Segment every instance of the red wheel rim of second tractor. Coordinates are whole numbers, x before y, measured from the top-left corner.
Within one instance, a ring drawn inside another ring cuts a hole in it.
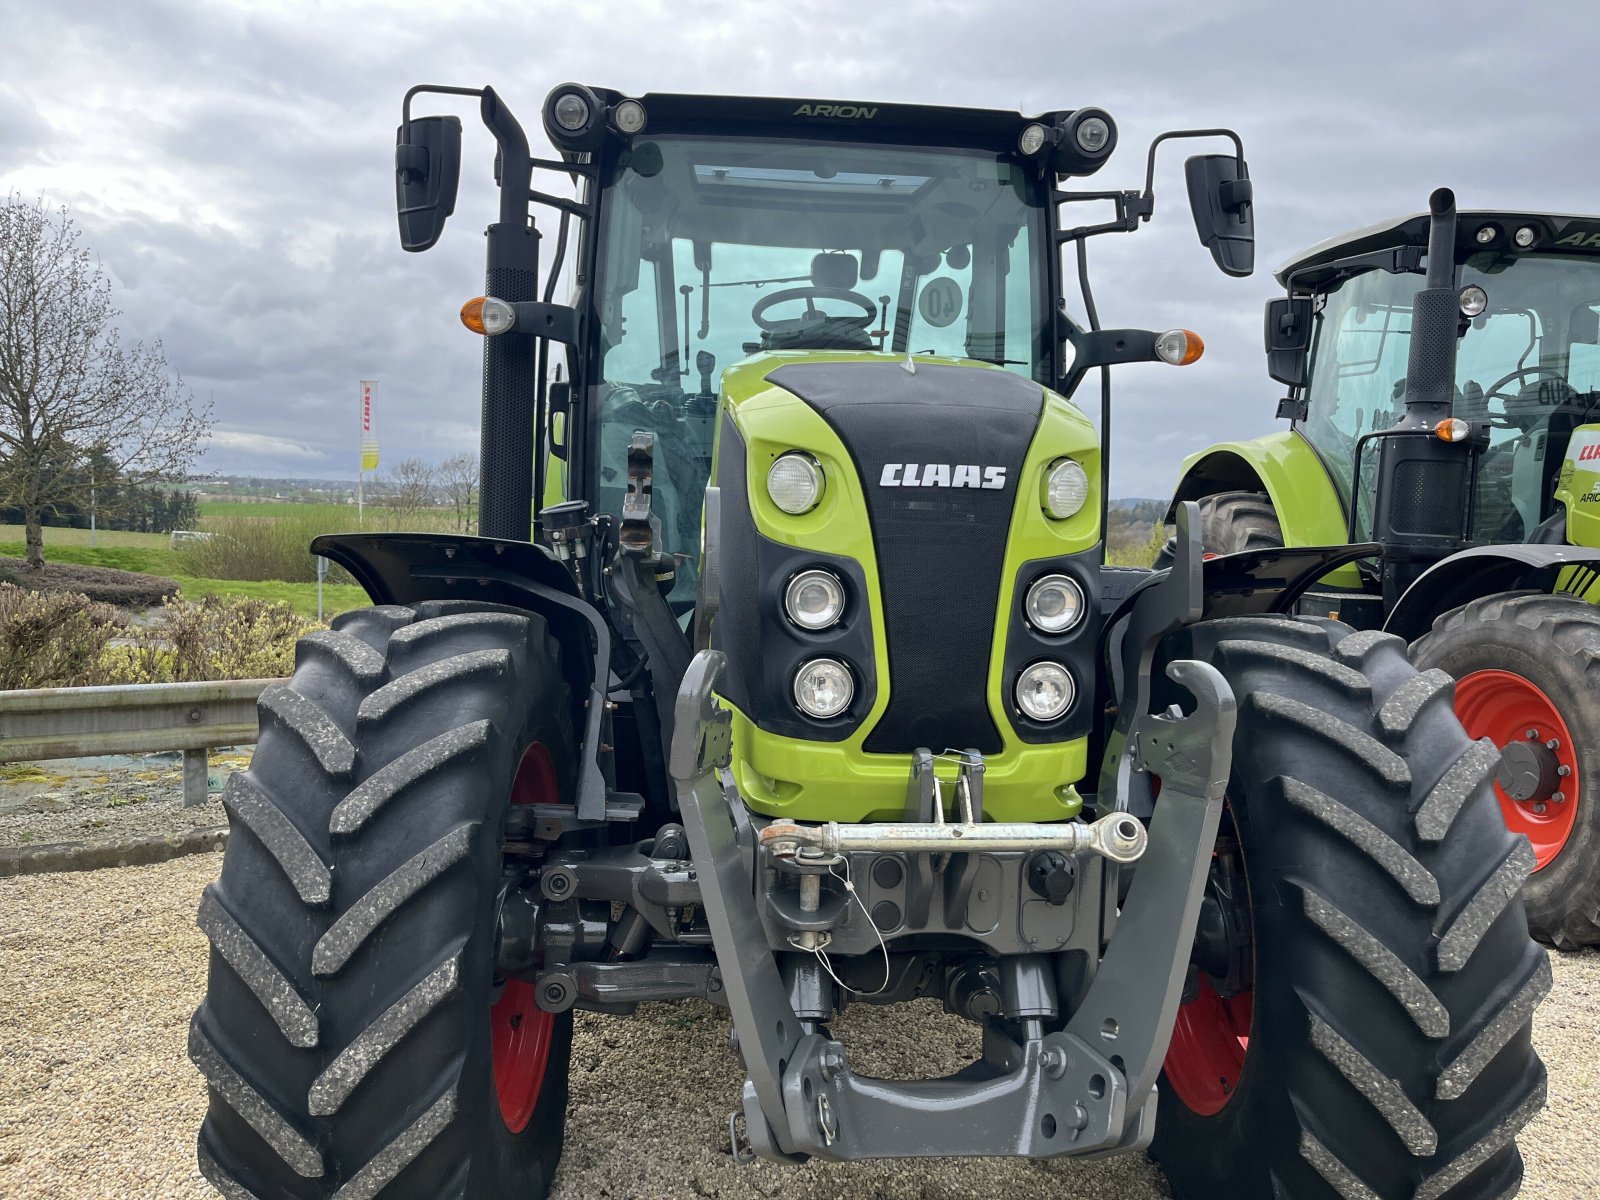
[[[1503,750],[1512,741],[1558,742],[1553,751],[1558,764],[1569,771],[1560,781],[1565,801],[1542,800],[1544,812],[1538,812],[1533,801],[1518,801],[1507,795],[1497,780],[1494,788],[1505,820],[1511,831],[1528,836],[1535,855],[1535,872],[1545,867],[1561,853],[1576,826],[1578,805],[1582,802],[1579,765],[1572,736],[1558,709],[1541,688],[1516,673],[1499,670],[1479,670],[1460,678],[1455,691],[1455,712],[1470,738],[1488,738]]]
[[[511,1133],[521,1133],[529,1124],[539,1100],[547,1068],[556,1016],[537,1007],[535,986],[525,979],[508,979],[491,1011],[493,1077],[502,1118]],[[521,805],[556,802],[558,795],[555,773],[549,751],[537,742],[524,753],[513,784],[510,804]]]

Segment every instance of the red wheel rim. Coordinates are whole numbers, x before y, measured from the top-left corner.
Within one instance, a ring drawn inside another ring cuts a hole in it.
[[[1245,990],[1231,997],[1223,997],[1214,990],[1207,976],[1200,973],[1197,997],[1179,1008],[1164,1067],[1168,1083],[1185,1106],[1199,1115],[1211,1117],[1222,1111],[1237,1090],[1248,1050],[1253,1012],[1253,990]]]
[[[1520,675],[1502,670],[1481,670],[1468,674],[1458,682],[1455,694],[1455,711],[1469,737],[1490,739],[1502,750],[1515,741],[1534,741],[1550,749],[1559,767],[1566,769],[1554,794],[1565,797],[1560,801],[1537,795],[1527,800],[1513,799],[1496,780],[1495,792],[1508,828],[1529,838],[1535,855],[1535,871],[1544,868],[1560,854],[1575,827],[1581,795],[1579,764],[1571,734],[1557,707],[1541,689]]]
[[[554,1015],[537,1007],[534,985],[526,980],[514,979],[506,981],[491,1012],[493,1074],[502,1120],[513,1134],[525,1130],[538,1104],[547,1067],[554,1029]],[[556,802],[558,794],[553,763],[543,744],[534,744],[525,752],[512,787],[511,804],[520,805]]]

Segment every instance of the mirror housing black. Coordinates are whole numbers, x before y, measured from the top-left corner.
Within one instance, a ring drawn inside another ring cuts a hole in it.
[[[1253,190],[1243,158],[1227,154],[1192,156],[1185,163],[1187,190],[1200,241],[1210,250],[1217,265],[1227,275],[1238,277],[1251,275],[1254,264]]]
[[[1272,379],[1289,387],[1304,386],[1314,317],[1312,300],[1308,297],[1289,296],[1270,299],[1265,306],[1264,340],[1268,363],[1268,374]]]
[[[403,249],[410,252],[424,251],[435,244],[455,206],[460,173],[462,128],[459,118],[452,116],[431,116],[411,119],[397,129],[396,168],[396,196],[400,235]]]

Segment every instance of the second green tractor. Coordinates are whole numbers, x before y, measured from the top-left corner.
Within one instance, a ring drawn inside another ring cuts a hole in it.
[[[1270,375],[1290,388],[1277,413],[1291,428],[1259,439],[1217,444],[1187,459],[1174,502],[1199,501],[1204,548],[1215,555],[1334,544],[1367,545],[1363,556],[1323,578],[1300,602],[1300,611],[1397,634],[1411,643],[1413,661],[1438,687],[1453,676],[1456,713],[1487,756],[1498,753],[1494,789],[1509,828],[1528,837],[1534,869],[1523,892],[1534,936],[1564,949],[1600,943],[1600,610],[1594,603],[1600,578],[1600,218],[1497,210],[1457,213],[1452,193],[1441,188],[1424,214],[1372,226],[1327,241],[1290,260],[1277,274],[1287,293],[1267,306],[1265,333]]]

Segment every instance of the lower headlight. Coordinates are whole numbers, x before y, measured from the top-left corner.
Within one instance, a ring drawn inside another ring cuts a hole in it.
[[[1083,467],[1073,459],[1067,458],[1052,464],[1046,477],[1043,499],[1043,506],[1048,515],[1057,519],[1065,519],[1074,516],[1082,509],[1087,499],[1089,488],[1087,475]]]
[[[785,607],[788,617],[800,628],[810,631],[825,629],[838,621],[844,607],[844,594],[842,585],[837,577],[825,570],[813,569],[800,572],[790,581],[785,590]]]
[[[1075,695],[1075,687],[1071,675],[1066,668],[1054,662],[1045,661],[1034,664],[1023,671],[1016,686],[1016,702],[1023,714],[1034,721],[1051,722],[1063,716],[1071,706]]]
[[[842,662],[828,658],[818,658],[805,663],[797,672],[794,685],[794,695],[797,706],[808,716],[819,719],[828,719],[839,715],[848,707],[853,697],[853,680],[849,670]]]
[[[1085,610],[1084,595],[1078,583],[1068,576],[1056,574],[1043,577],[1030,586],[1025,598],[1024,607],[1028,622],[1041,632],[1053,634],[1063,633],[1075,627],[1082,618]]]

